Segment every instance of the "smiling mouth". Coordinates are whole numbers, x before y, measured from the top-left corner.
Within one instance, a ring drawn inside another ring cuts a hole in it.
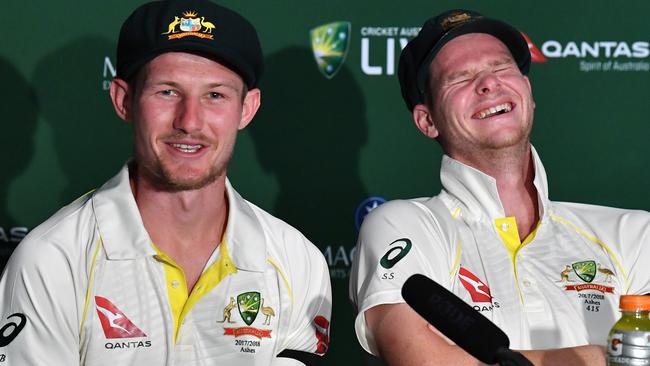
[[[511,102],[507,102],[502,104],[492,107],[486,109],[479,112],[474,115],[474,118],[483,119],[502,114],[510,112],[514,108]]]
[[[178,144],[174,143],[176,144],[171,144],[173,147],[182,152],[187,153],[194,153],[203,148],[203,145],[199,144],[190,145],[188,144]]]

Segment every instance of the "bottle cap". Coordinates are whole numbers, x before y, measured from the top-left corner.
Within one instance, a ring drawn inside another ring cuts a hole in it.
[[[634,310],[650,311],[650,295],[622,295],[620,298],[620,306],[619,306],[621,310],[636,311]]]

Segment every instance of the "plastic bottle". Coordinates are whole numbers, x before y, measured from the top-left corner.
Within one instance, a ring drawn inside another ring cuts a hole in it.
[[[622,314],[621,318],[617,321],[609,333],[607,351],[607,365],[611,366],[636,365],[650,365],[650,296],[636,295],[623,295],[620,299],[620,307]]]

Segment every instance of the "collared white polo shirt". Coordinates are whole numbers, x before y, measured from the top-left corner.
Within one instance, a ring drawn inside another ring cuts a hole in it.
[[[442,159],[441,173],[442,191],[437,197],[389,202],[372,211],[365,219],[360,234],[350,282],[350,296],[358,311],[355,325],[357,336],[364,349],[378,356],[376,343],[365,322],[364,311],[380,304],[404,303],[401,293],[402,284],[413,274],[421,273],[441,284],[498,325],[509,336],[512,349],[538,349],[568,347],[589,344],[605,344],[608,331],[619,316],[618,301],[620,295],[650,293],[650,214],[644,211],[636,211],[581,204],[554,202],[548,200],[546,174],[534,148],[535,180],[540,210],[540,221],[534,232],[522,241],[519,237],[515,217],[505,217],[494,178],[446,156]]]
[[[98,190],[84,196],[61,210],[29,234],[15,251],[0,282],[0,344],[1,366],[38,365],[208,365],[221,364],[244,365],[270,365],[280,361],[275,356],[285,349],[323,354],[328,347],[331,295],[328,268],[320,251],[296,230],[243,199],[227,182],[229,216],[222,242],[210,259],[192,292],[188,293],[183,272],[173,260],[154,246],[145,230],[129,185],[128,170],[125,166],[120,173]]]

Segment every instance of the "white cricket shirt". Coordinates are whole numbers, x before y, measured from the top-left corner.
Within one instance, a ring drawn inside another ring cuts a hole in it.
[[[129,184],[128,171],[126,165],[120,173],[95,192],[86,195],[61,210],[33,231],[22,241],[13,255],[0,281],[0,348],[1,366],[44,365],[78,365],[93,366],[136,365],[272,365],[290,361],[274,357],[283,350],[295,350],[321,354],[328,348],[331,293],[328,268],[320,251],[296,230],[243,199],[227,182],[229,216],[222,242],[208,262],[201,277],[189,295],[182,270],[171,258],[156,249],[145,230]]]
[[[509,336],[512,349],[542,349],[606,343],[607,333],[619,316],[618,303],[620,294],[650,294],[650,214],[646,212],[572,203],[553,202],[548,199],[546,175],[540,159],[533,148],[535,179],[540,210],[540,221],[535,231],[527,238],[520,240],[514,217],[505,217],[494,178],[445,156],[442,161],[441,172],[442,191],[437,197],[394,201],[381,205],[367,216],[361,229],[350,282],[350,296],[358,311],[355,326],[359,342],[369,352],[378,355],[375,340],[365,324],[364,311],[380,304],[404,303],[401,293],[402,284],[413,274],[420,273],[431,278],[457,295],[500,327]]]

